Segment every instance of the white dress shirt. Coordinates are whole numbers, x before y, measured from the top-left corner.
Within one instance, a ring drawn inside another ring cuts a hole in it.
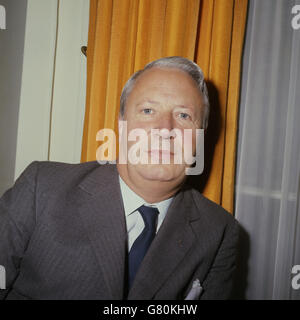
[[[168,209],[173,197],[170,198],[157,203],[148,204],[148,203],[131,189],[127,185],[119,175],[120,186],[125,212],[126,223],[128,236],[128,251],[130,251],[131,247],[138,236],[140,235],[144,228],[144,222],[141,214],[136,210],[143,205],[152,207],[156,207],[159,211],[156,231],[157,233],[166,215]]]

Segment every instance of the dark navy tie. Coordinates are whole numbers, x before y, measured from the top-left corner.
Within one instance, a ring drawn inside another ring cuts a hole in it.
[[[132,284],[137,271],[155,235],[156,231],[156,223],[159,212],[157,208],[153,207],[149,207],[142,205],[138,210],[141,214],[144,221],[145,226],[142,232],[134,242],[129,253],[129,279],[128,277],[129,283],[129,289]]]

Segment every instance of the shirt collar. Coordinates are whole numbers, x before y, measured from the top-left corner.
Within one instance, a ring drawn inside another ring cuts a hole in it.
[[[158,208],[160,216],[164,218],[171,203],[173,199],[173,197],[167,199],[157,203],[148,204],[143,198],[138,195],[131,189],[129,187],[119,175],[119,178],[121,191],[125,212],[126,217],[135,211],[142,205],[150,206],[154,206]]]

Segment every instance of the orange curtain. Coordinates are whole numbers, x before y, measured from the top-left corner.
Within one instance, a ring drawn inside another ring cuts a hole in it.
[[[96,133],[103,128],[117,129],[120,92],[123,86],[132,73],[144,67],[145,64],[160,57],[178,55],[194,60],[203,70],[208,83],[211,103],[211,116],[206,143],[209,147],[206,151],[210,154],[206,176],[202,179],[205,183],[202,188],[203,194],[229,211],[233,210],[236,141],[238,106],[240,82],[240,70],[248,1],[244,0],[90,0],[90,20],[87,55],[87,88],[86,109],[82,148],[82,162],[95,160],[99,144],[96,140]]]

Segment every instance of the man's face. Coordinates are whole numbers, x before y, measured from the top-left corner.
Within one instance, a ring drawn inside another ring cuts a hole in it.
[[[132,164],[129,159],[127,163],[127,169],[129,176],[138,176],[146,180],[167,181],[175,181],[182,182],[185,176],[185,169],[188,165],[184,162],[184,148],[190,148],[195,154],[195,145],[196,129],[201,128],[203,111],[203,98],[194,80],[186,73],[180,70],[171,68],[159,69],[161,68],[153,68],[144,72],[137,80],[132,90],[127,99],[124,116],[123,120],[127,121],[127,132],[139,128],[145,130],[148,143],[143,144],[141,152],[148,160],[148,164]],[[180,139],[176,138],[176,134],[170,134],[173,129],[179,130],[182,135],[182,142],[184,135],[184,129],[192,129],[192,138],[179,144]],[[127,147],[128,151],[137,142],[131,141],[126,142],[127,137],[123,136],[122,143],[127,143]],[[178,153],[182,154],[182,163],[178,163],[174,160]],[[155,158],[155,164],[151,163]],[[164,163],[170,159],[169,163]]]

